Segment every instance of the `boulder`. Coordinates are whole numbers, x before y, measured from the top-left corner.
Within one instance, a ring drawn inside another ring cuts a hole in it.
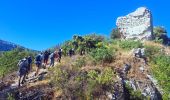
[[[124,64],[124,70],[123,68],[124,73],[126,73],[130,70],[131,66],[127,64]]]
[[[136,48],[132,49],[133,56],[136,57],[141,58],[145,57],[145,48],[139,48],[135,49]]]
[[[141,7],[139,8],[135,11],[127,15],[122,17],[118,17],[116,23],[117,26],[121,34],[121,37],[124,39],[128,39],[145,40],[151,40],[153,37],[153,33],[152,16],[151,11],[149,10],[145,7]]]

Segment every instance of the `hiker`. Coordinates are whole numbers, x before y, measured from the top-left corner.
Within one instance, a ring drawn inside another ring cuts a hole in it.
[[[50,56],[50,51],[48,51],[46,50],[43,55],[44,57],[44,64],[47,65],[48,64],[49,54]]]
[[[20,60],[18,64],[17,64],[19,68],[19,78],[18,85],[20,88],[20,84],[24,84],[26,75],[27,74],[28,64],[28,60],[26,56],[25,58],[21,59],[23,60]],[[22,81],[21,82],[21,80],[22,80]]]
[[[62,53],[62,49],[60,48],[58,52],[58,60],[60,64],[61,61]]]
[[[72,49],[72,55],[75,55],[75,51],[76,50]]]
[[[69,52],[69,56],[72,57],[72,49],[70,49]]]
[[[26,78],[28,78],[28,74],[29,74],[32,68],[32,60],[31,56],[28,56],[28,62],[27,73]]]
[[[81,57],[83,55],[85,55],[85,50],[83,49],[81,49],[80,53]]]
[[[50,66],[52,66],[53,68],[54,64],[54,63],[56,55],[56,51],[53,53],[51,53],[50,58]]]
[[[60,58],[59,60],[59,55],[57,51],[55,51],[55,57],[57,62],[59,62]]]
[[[36,76],[37,76],[41,67],[42,63],[42,54],[44,53],[41,53],[37,55],[35,59],[35,63],[37,68],[35,75]]]

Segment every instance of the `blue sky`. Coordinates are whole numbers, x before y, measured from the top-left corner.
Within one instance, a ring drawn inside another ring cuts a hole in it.
[[[125,15],[135,10],[139,7],[144,6],[148,7],[153,13],[153,17],[154,25],[158,25],[163,26],[167,29],[168,33],[170,30],[170,6],[169,8],[170,0],[0,0],[0,39],[1,39],[13,42],[32,49],[41,50],[48,48],[64,41],[72,38],[72,35],[77,34],[81,35],[95,32],[96,33],[102,34],[108,37],[111,31],[115,26],[116,21],[117,17]]]

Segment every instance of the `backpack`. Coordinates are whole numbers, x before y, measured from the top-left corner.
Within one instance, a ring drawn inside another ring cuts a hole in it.
[[[35,61],[41,61],[41,55],[37,55],[35,59]]]
[[[19,60],[18,64],[17,64],[20,69],[22,67],[24,63],[22,62],[24,62],[23,59],[21,60]]]
[[[30,56],[28,59],[28,63],[31,64],[32,62],[32,58]]]
[[[19,61],[18,65],[20,69],[22,69],[27,68],[28,64],[28,60],[27,59],[23,59]]]
[[[54,53],[51,53],[50,58],[50,59],[54,58],[55,54],[54,56]]]

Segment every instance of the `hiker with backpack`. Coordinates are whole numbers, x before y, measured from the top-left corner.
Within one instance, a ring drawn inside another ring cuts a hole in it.
[[[69,56],[72,57],[72,53],[73,53],[71,48],[70,50],[69,48]]]
[[[36,77],[38,74],[42,64],[43,54],[44,53],[41,53],[37,55],[35,59],[35,63],[37,68],[35,75]]]
[[[54,65],[54,63],[57,52],[56,51],[53,53],[51,53],[50,58],[50,67],[53,67]]]
[[[28,78],[28,74],[29,74],[32,68],[32,60],[31,56],[28,56],[28,62],[27,73],[26,78]]]
[[[20,60],[17,65],[18,65],[19,69],[19,78],[18,85],[20,88],[20,84],[24,84],[26,75],[27,74],[28,64],[28,59],[26,56],[25,58]],[[21,80],[22,80],[22,81],[21,82]]]
[[[58,52],[58,60],[60,64],[61,61],[62,53],[62,49],[60,48]]]
[[[48,64],[49,54],[50,56],[50,51],[46,51],[48,50],[45,51],[43,57],[44,55],[44,64],[47,65]]]

